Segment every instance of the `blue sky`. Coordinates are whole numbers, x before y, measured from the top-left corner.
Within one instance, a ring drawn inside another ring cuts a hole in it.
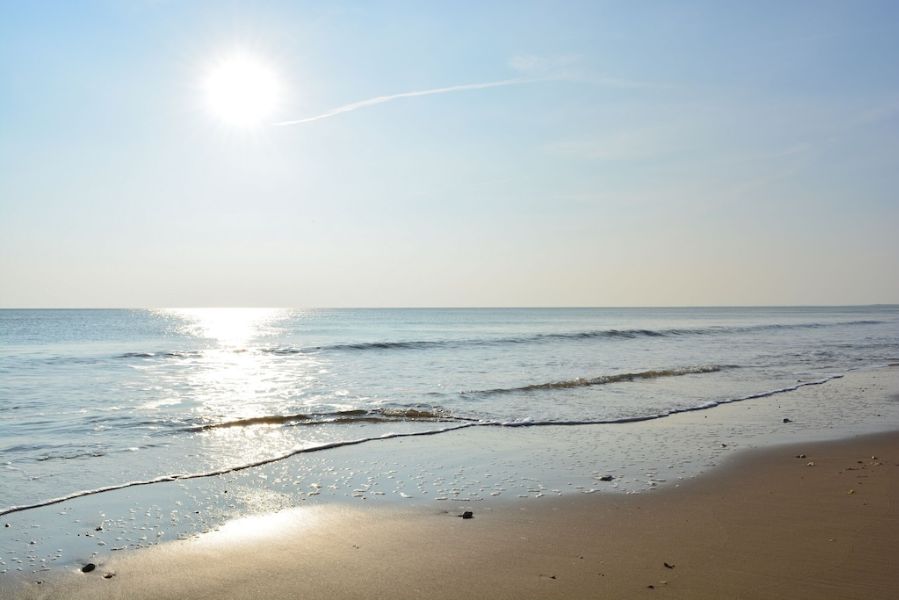
[[[892,2],[545,2],[139,2],[0,3],[0,306],[395,306],[825,304],[899,302],[899,35],[899,6]],[[272,122],[307,118],[374,97],[478,83],[524,80],[518,84],[401,98],[304,124],[237,130],[217,121],[204,105],[201,83],[211,63],[239,47],[277,72],[284,95]]]

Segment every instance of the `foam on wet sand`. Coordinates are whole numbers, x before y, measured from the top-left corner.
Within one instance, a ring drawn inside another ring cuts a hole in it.
[[[893,598],[899,596],[899,512],[899,432],[828,442],[778,446],[735,454],[723,467],[678,486],[666,486],[650,494],[584,494],[534,501],[491,502],[470,507],[475,518],[461,519],[463,507],[433,505],[357,507],[345,504],[317,505],[232,521],[218,531],[195,538],[128,553],[97,557],[95,569],[83,574],[78,565],[44,579],[18,582],[14,595],[26,598],[397,598],[650,597],[653,593],[675,598]]]

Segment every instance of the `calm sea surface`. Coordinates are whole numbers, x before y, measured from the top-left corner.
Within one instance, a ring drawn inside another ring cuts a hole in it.
[[[899,306],[872,307],[816,308],[292,310],[286,309],[106,310],[0,310],[0,508],[34,503],[87,490],[175,475],[211,473],[287,455],[296,450],[374,437],[456,428],[637,421],[689,410],[713,410],[721,402],[746,401],[855,370],[899,361]]]

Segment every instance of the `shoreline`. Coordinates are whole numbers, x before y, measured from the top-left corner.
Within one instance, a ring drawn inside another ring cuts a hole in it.
[[[783,451],[808,455],[815,466],[800,470],[799,479],[818,474],[822,463],[806,449],[837,454],[856,452],[864,444],[882,445],[887,451],[871,451],[870,456],[899,455],[899,370],[886,367],[852,372],[828,385],[804,387],[789,394],[721,405],[710,411],[684,412],[662,420],[613,426],[508,429],[470,428],[440,436],[387,439],[362,454],[350,447],[306,455],[228,476],[122,489],[7,516],[0,531],[0,596],[19,598],[187,598],[206,595],[182,576],[202,571],[207,586],[239,579],[215,597],[251,597],[237,592],[246,584],[257,589],[283,577],[299,564],[312,566],[345,585],[343,572],[318,556],[341,556],[341,562],[363,560],[359,569],[375,569],[382,553],[397,557],[383,568],[400,572],[399,586],[419,580],[415,573],[433,563],[477,561],[467,567],[466,578],[484,562],[496,573],[473,578],[471,585],[511,590],[509,597],[540,596],[537,590],[519,586],[530,577],[516,563],[499,560],[506,552],[540,570],[531,553],[549,557],[565,547],[583,557],[592,552],[630,576],[625,581],[653,572],[649,565],[637,568],[623,558],[643,555],[660,530],[692,547],[713,542],[722,532],[708,529],[707,517],[741,504],[752,489],[737,490],[731,502],[716,499],[716,488],[747,486],[740,478],[758,479],[758,470],[782,471]],[[778,476],[770,491],[792,506],[798,501],[810,506],[819,498],[792,498],[789,477]],[[698,529],[674,531],[666,517],[687,511]],[[372,558],[334,546],[334,538],[356,538],[353,549],[379,547]],[[446,523],[463,522],[454,515],[473,510],[477,524],[458,531]],[[328,593],[316,586],[309,595],[371,596],[339,586]],[[264,587],[266,597],[293,597],[287,589]],[[797,515],[779,525],[788,532],[807,516]],[[576,586],[561,596],[580,597],[594,593]],[[449,539],[469,553],[455,556],[444,544]],[[568,572],[569,584],[586,585],[583,574]],[[450,591],[462,584],[432,573]],[[843,509],[826,508],[831,518],[844,519]],[[895,486],[878,496],[898,501]],[[582,537],[590,531],[601,532],[602,541]],[[615,596],[628,597],[632,592],[613,586]],[[806,523],[800,540],[814,539]],[[682,597],[703,597],[698,586]],[[78,572],[88,562],[97,566],[91,573]],[[471,586],[465,593],[477,596],[485,593]],[[106,588],[91,589],[90,582],[100,580]],[[857,470],[853,465],[842,465],[844,474]],[[580,540],[581,550],[570,546],[571,540]],[[441,597],[438,589],[421,595]],[[292,531],[301,543],[285,538]],[[767,520],[754,525],[764,531]]]
[[[548,430],[571,427],[585,429],[597,426],[645,426],[664,429],[669,422],[696,423],[698,417],[732,421],[744,402],[746,410],[758,410],[761,406],[747,403],[755,401],[780,403],[779,395],[811,392],[806,388],[832,384],[846,378],[850,386],[864,390],[866,386],[878,386],[883,393],[899,395],[899,386],[891,381],[899,362],[883,365],[831,375],[813,380],[798,380],[796,385],[713,402],[707,405],[674,409],[667,413],[643,417],[590,421],[489,422],[454,423],[434,429],[391,432],[370,437],[353,438],[293,449],[282,454],[231,465],[207,471],[186,472],[158,475],[150,478],[113,483],[95,488],[72,491],[60,496],[4,506],[0,505],[0,517],[47,507],[90,496],[137,487],[218,477],[288,461],[303,455],[314,454],[356,446],[400,440],[406,438],[425,438],[470,429],[469,435],[479,429],[500,431],[504,434],[510,431],[544,427]],[[790,432],[791,437],[797,433],[802,437],[811,434],[812,439],[837,439],[862,433],[873,433],[885,429],[869,423],[867,426],[845,428],[835,436],[822,428]],[[772,430],[767,436],[776,441],[761,442],[765,445],[789,443],[789,438],[784,438],[784,433]],[[868,381],[853,381],[864,376]],[[888,380],[885,387],[880,379]],[[784,413],[794,415],[788,408]],[[784,424],[794,422],[789,418]],[[722,417],[729,412],[731,417]]]
[[[899,499],[899,430],[826,442],[788,444],[742,451],[705,475],[643,495],[599,494],[550,498],[538,503],[509,501],[473,507],[474,519],[459,519],[454,508],[428,507],[319,505],[237,520],[198,538],[168,543],[99,560],[90,574],[71,569],[37,583],[21,581],[14,598],[289,598],[294,597],[383,598],[532,597],[634,597],[655,592],[681,598],[893,598],[899,591],[899,575],[893,558],[899,554],[899,517],[893,507]]]

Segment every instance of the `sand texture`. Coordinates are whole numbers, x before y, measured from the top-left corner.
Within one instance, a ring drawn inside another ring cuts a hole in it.
[[[473,507],[474,519],[464,519],[446,511],[318,506],[237,521],[216,532],[191,540],[107,558],[89,573],[71,572],[37,583],[33,581],[6,592],[25,598],[392,598],[785,598],[899,598],[899,434],[893,433],[834,442],[778,447],[743,453],[722,468],[690,482],[639,495],[587,495]]]

